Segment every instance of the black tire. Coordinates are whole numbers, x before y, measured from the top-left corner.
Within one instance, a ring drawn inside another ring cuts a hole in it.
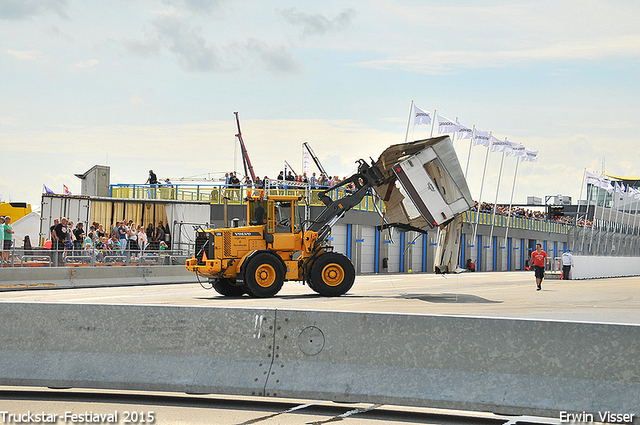
[[[309,287],[321,295],[329,297],[341,296],[350,290],[355,280],[355,270],[353,265],[347,257],[341,254],[331,252],[320,255],[314,262],[311,268],[311,273],[309,282]]]
[[[266,253],[259,253],[249,260],[245,270],[245,278],[244,280],[247,291],[250,295],[260,298],[272,297],[278,293],[282,287],[284,282],[284,271],[281,262],[273,255]]]
[[[244,295],[245,291],[240,285],[235,284],[235,279],[231,278],[222,278],[218,279],[210,279],[211,284],[212,284],[214,289],[220,294],[229,297],[238,297]]]

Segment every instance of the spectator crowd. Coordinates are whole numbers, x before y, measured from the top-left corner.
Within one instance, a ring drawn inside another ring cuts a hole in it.
[[[313,188],[328,188],[341,183],[346,177],[340,179],[337,175],[329,178],[322,173],[318,177],[314,171],[311,176],[307,176],[306,172],[295,176],[291,170],[285,177],[284,171],[281,171],[275,180],[296,182],[303,183],[308,183]],[[242,182],[234,171],[229,173],[225,173],[224,181],[225,186],[231,189],[238,189],[242,186],[249,188],[253,188],[260,189],[264,188],[264,181],[269,179],[268,175],[261,179],[258,175],[253,182],[248,175]],[[352,183],[347,189],[355,189]]]
[[[83,222],[75,224],[65,217],[54,220],[53,224],[50,228],[51,249],[56,250],[58,254],[58,265],[64,265],[65,258],[72,256],[89,256],[95,261],[103,261],[106,256],[131,256],[131,258],[140,258],[145,252],[150,251],[166,250],[170,241],[170,234],[169,225],[165,226],[161,220],[155,227],[151,222],[146,228],[140,224],[136,224],[131,220],[118,221],[112,229],[105,229],[102,224],[94,222],[86,230]]]
[[[519,217],[537,220],[545,220],[557,222],[564,224],[573,224],[573,216],[548,217],[543,211],[536,211],[516,206],[496,205],[495,210],[496,214],[506,216],[510,213],[511,217]],[[494,210],[494,204],[485,202],[478,204],[478,202],[474,200],[474,205],[471,209],[471,211],[478,211],[492,214]],[[583,220],[578,220],[578,225],[585,225],[590,226],[592,222]]]

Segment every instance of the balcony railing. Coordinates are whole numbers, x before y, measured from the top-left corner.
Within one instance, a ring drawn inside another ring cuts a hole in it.
[[[111,186],[111,197],[116,198],[146,200],[202,201],[217,205],[222,205],[226,196],[227,205],[244,205],[247,198],[258,191],[263,193],[263,189],[259,189],[243,186],[235,188],[220,184],[191,184],[155,185],[118,184]],[[553,221],[515,216],[510,217],[496,213],[494,225],[498,227],[508,227],[517,229],[564,234],[568,233],[572,225]],[[368,195],[353,209],[361,211],[384,211],[384,203],[376,197]],[[299,187],[292,187],[278,186],[269,190],[271,194],[286,195],[305,195],[307,189]],[[312,188],[309,190],[310,206],[323,206],[318,196],[325,188]],[[492,225],[492,213],[479,212],[478,224],[487,225]],[[329,193],[332,200],[340,199],[350,192],[344,188],[340,188]],[[464,215],[464,222],[475,224],[477,211],[467,211]],[[299,202],[303,205],[304,201]]]
[[[508,217],[507,215],[497,214],[495,216],[494,226],[499,227],[509,227],[509,228],[552,233],[567,234],[573,225],[546,220],[515,216]],[[493,214],[488,212],[480,212],[478,217],[476,211],[467,211],[464,215],[464,222],[472,224],[475,224],[477,219],[479,224],[491,226]]]
[[[218,205],[222,205],[226,196],[227,205],[246,205],[246,198],[253,195],[257,192],[264,193],[264,190],[243,186],[236,188],[229,187],[225,185],[199,184],[177,184],[169,186],[157,185],[116,184],[110,186],[111,198],[150,200],[200,201]],[[352,209],[363,211],[374,211],[383,209],[383,203],[372,196],[367,194],[357,207]],[[306,195],[306,189],[298,187],[284,187],[269,188],[270,194],[285,195]],[[309,192],[310,206],[324,206],[317,196],[326,188],[311,188]],[[339,199],[349,194],[348,189],[340,188],[329,193],[332,200]],[[304,199],[299,204],[304,205]]]

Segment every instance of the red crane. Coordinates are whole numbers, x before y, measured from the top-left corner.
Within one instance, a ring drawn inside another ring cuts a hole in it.
[[[252,165],[247,152],[245,145],[243,141],[241,132],[240,127],[238,112],[234,112],[236,119],[238,131],[236,135],[238,139],[240,144],[245,176],[251,176],[252,183],[256,181],[256,176]]]

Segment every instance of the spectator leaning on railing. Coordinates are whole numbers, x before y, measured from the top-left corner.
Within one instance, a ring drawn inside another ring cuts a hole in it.
[[[496,214],[505,216],[509,215],[509,211],[511,211],[511,217],[522,217],[537,220],[543,220],[563,223],[564,224],[573,224],[574,219],[570,216],[564,216],[551,219],[546,217],[545,213],[538,211],[534,211],[520,207],[511,207],[498,205],[495,209]],[[474,200],[474,206],[469,210],[474,211],[478,211],[492,214],[494,211],[494,204],[485,202],[479,203]],[[579,221],[577,225],[581,225]]]
[[[9,264],[10,260],[11,248],[14,231],[11,225],[10,226],[11,221],[11,217],[9,216],[4,217],[3,232],[3,242],[2,261]]]

